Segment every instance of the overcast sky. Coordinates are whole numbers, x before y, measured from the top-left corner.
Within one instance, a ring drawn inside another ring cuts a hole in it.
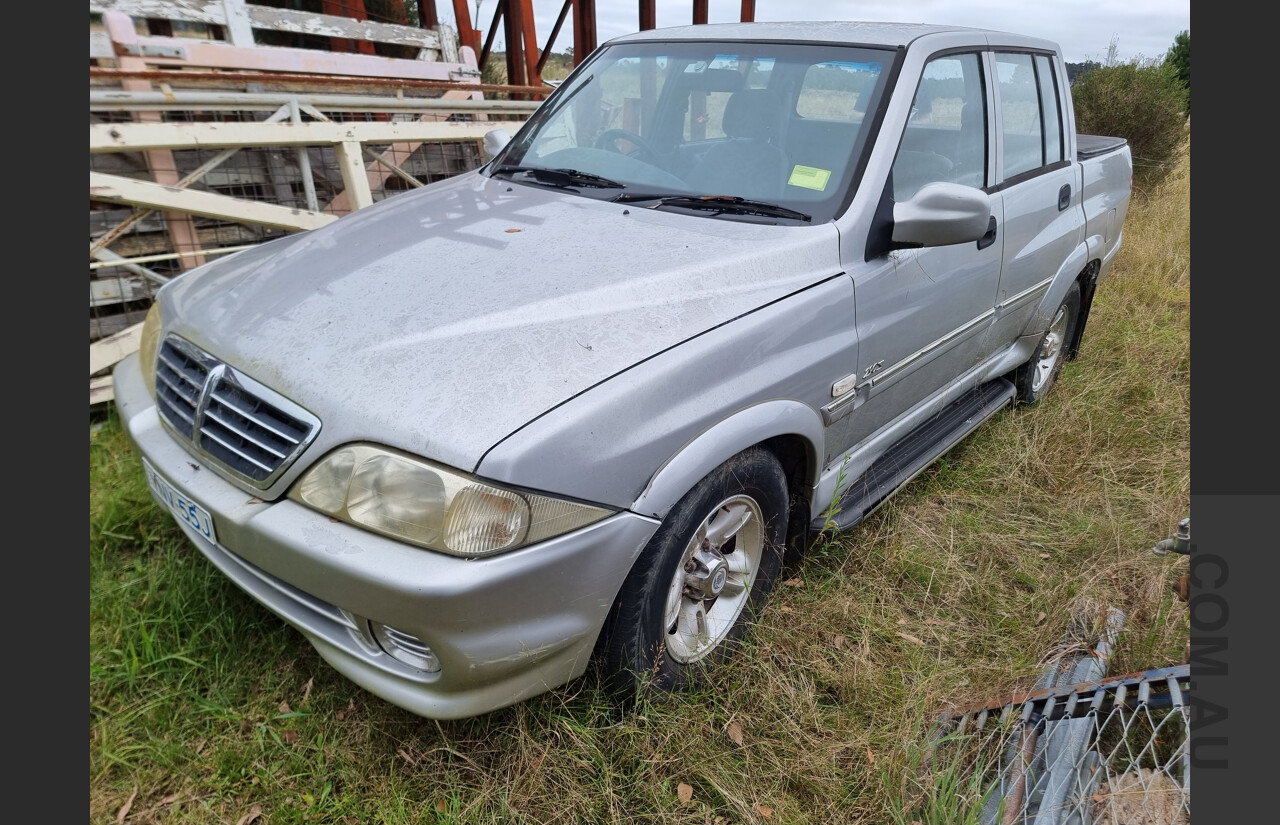
[[[1104,61],[1112,36],[1116,38],[1118,59],[1162,58],[1179,32],[1190,29],[1190,0],[949,0],[756,0],[756,21],[813,20],[850,20],[949,24],[995,29],[1046,38],[1060,43],[1066,62]],[[638,0],[595,0],[599,42],[638,30]],[[693,0],[656,0],[658,28],[691,24]],[[533,0],[539,46],[544,46],[561,7],[563,0]],[[709,0],[709,22],[736,22],[740,11],[740,0]],[[486,34],[497,0],[481,0],[479,19],[472,22]],[[560,53],[573,44],[570,14],[553,48]],[[442,22],[453,22],[452,2],[436,0]],[[494,49],[503,50],[500,26]],[[468,0],[474,16],[476,0]]]

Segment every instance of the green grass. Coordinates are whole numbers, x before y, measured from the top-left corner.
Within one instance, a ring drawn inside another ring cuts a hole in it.
[[[221,577],[152,501],[120,425],[109,415],[95,422],[90,441],[90,822],[111,824],[132,795],[126,822],[234,823],[257,808],[259,823],[851,823],[960,821],[979,793],[965,764],[937,765],[926,761],[928,724],[948,702],[971,703],[1028,686],[1079,605],[1118,606],[1129,616],[1113,673],[1177,664],[1187,637],[1187,610],[1169,593],[1186,560],[1146,552],[1189,512],[1189,145],[1178,173],[1134,201],[1118,263],[1098,293],[1080,355],[1042,406],[999,413],[849,535],[821,544],[790,570],[736,663],[695,692],[619,706],[589,678],[479,719],[436,723],[390,706],[335,674],[300,636]],[[743,732],[740,746],[726,734],[730,722]],[[688,803],[677,795],[682,782],[694,790]]]

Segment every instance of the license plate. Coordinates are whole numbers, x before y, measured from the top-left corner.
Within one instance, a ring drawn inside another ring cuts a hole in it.
[[[158,501],[166,506],[177,519],[190,527],[210,542],[216,544],[216,537],[212,518],[209,512],[180,492],[152,467],[144,458],[142,462],[151,491]]]

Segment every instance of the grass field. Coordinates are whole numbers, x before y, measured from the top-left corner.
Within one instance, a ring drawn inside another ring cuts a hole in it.
[[[390,706],[340,677],[293,631],[223,578],[150,500],[139,464],[114,418],[90,421],[90,822],[95,823],[706,823],[956,822],[967,797],[944,773],[919,771],[927,726],[946,702],[978,701],[1030,685],[1041,660],[1080,605],[1118,606],[1128,614],[1113,673],[1179,664],[1188,634],[1186,607],[1169,592],[1186,559],[1153,557],[1147,549],[1190,513],[1189,146],[1176,171],[1154,190],[1136,191],[1117,264],[1099,289],[1080,354],[1040,408],[1002,411],[852,533],[815,549],[788,572],[739,661],[698,692],[617,707],[590,677],[509,709],[468,721],[435,723]]]

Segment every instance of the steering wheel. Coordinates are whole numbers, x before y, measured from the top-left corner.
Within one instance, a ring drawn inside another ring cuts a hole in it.
[[[630,130],[619,128],[611,128],[601,133],[593,144],[597,148],[610,151],[652,164],[657,159],[658,154],[646,140]],[[626,140],[637,148],[631,152],[624,152],[618,146],[619,140]]]

